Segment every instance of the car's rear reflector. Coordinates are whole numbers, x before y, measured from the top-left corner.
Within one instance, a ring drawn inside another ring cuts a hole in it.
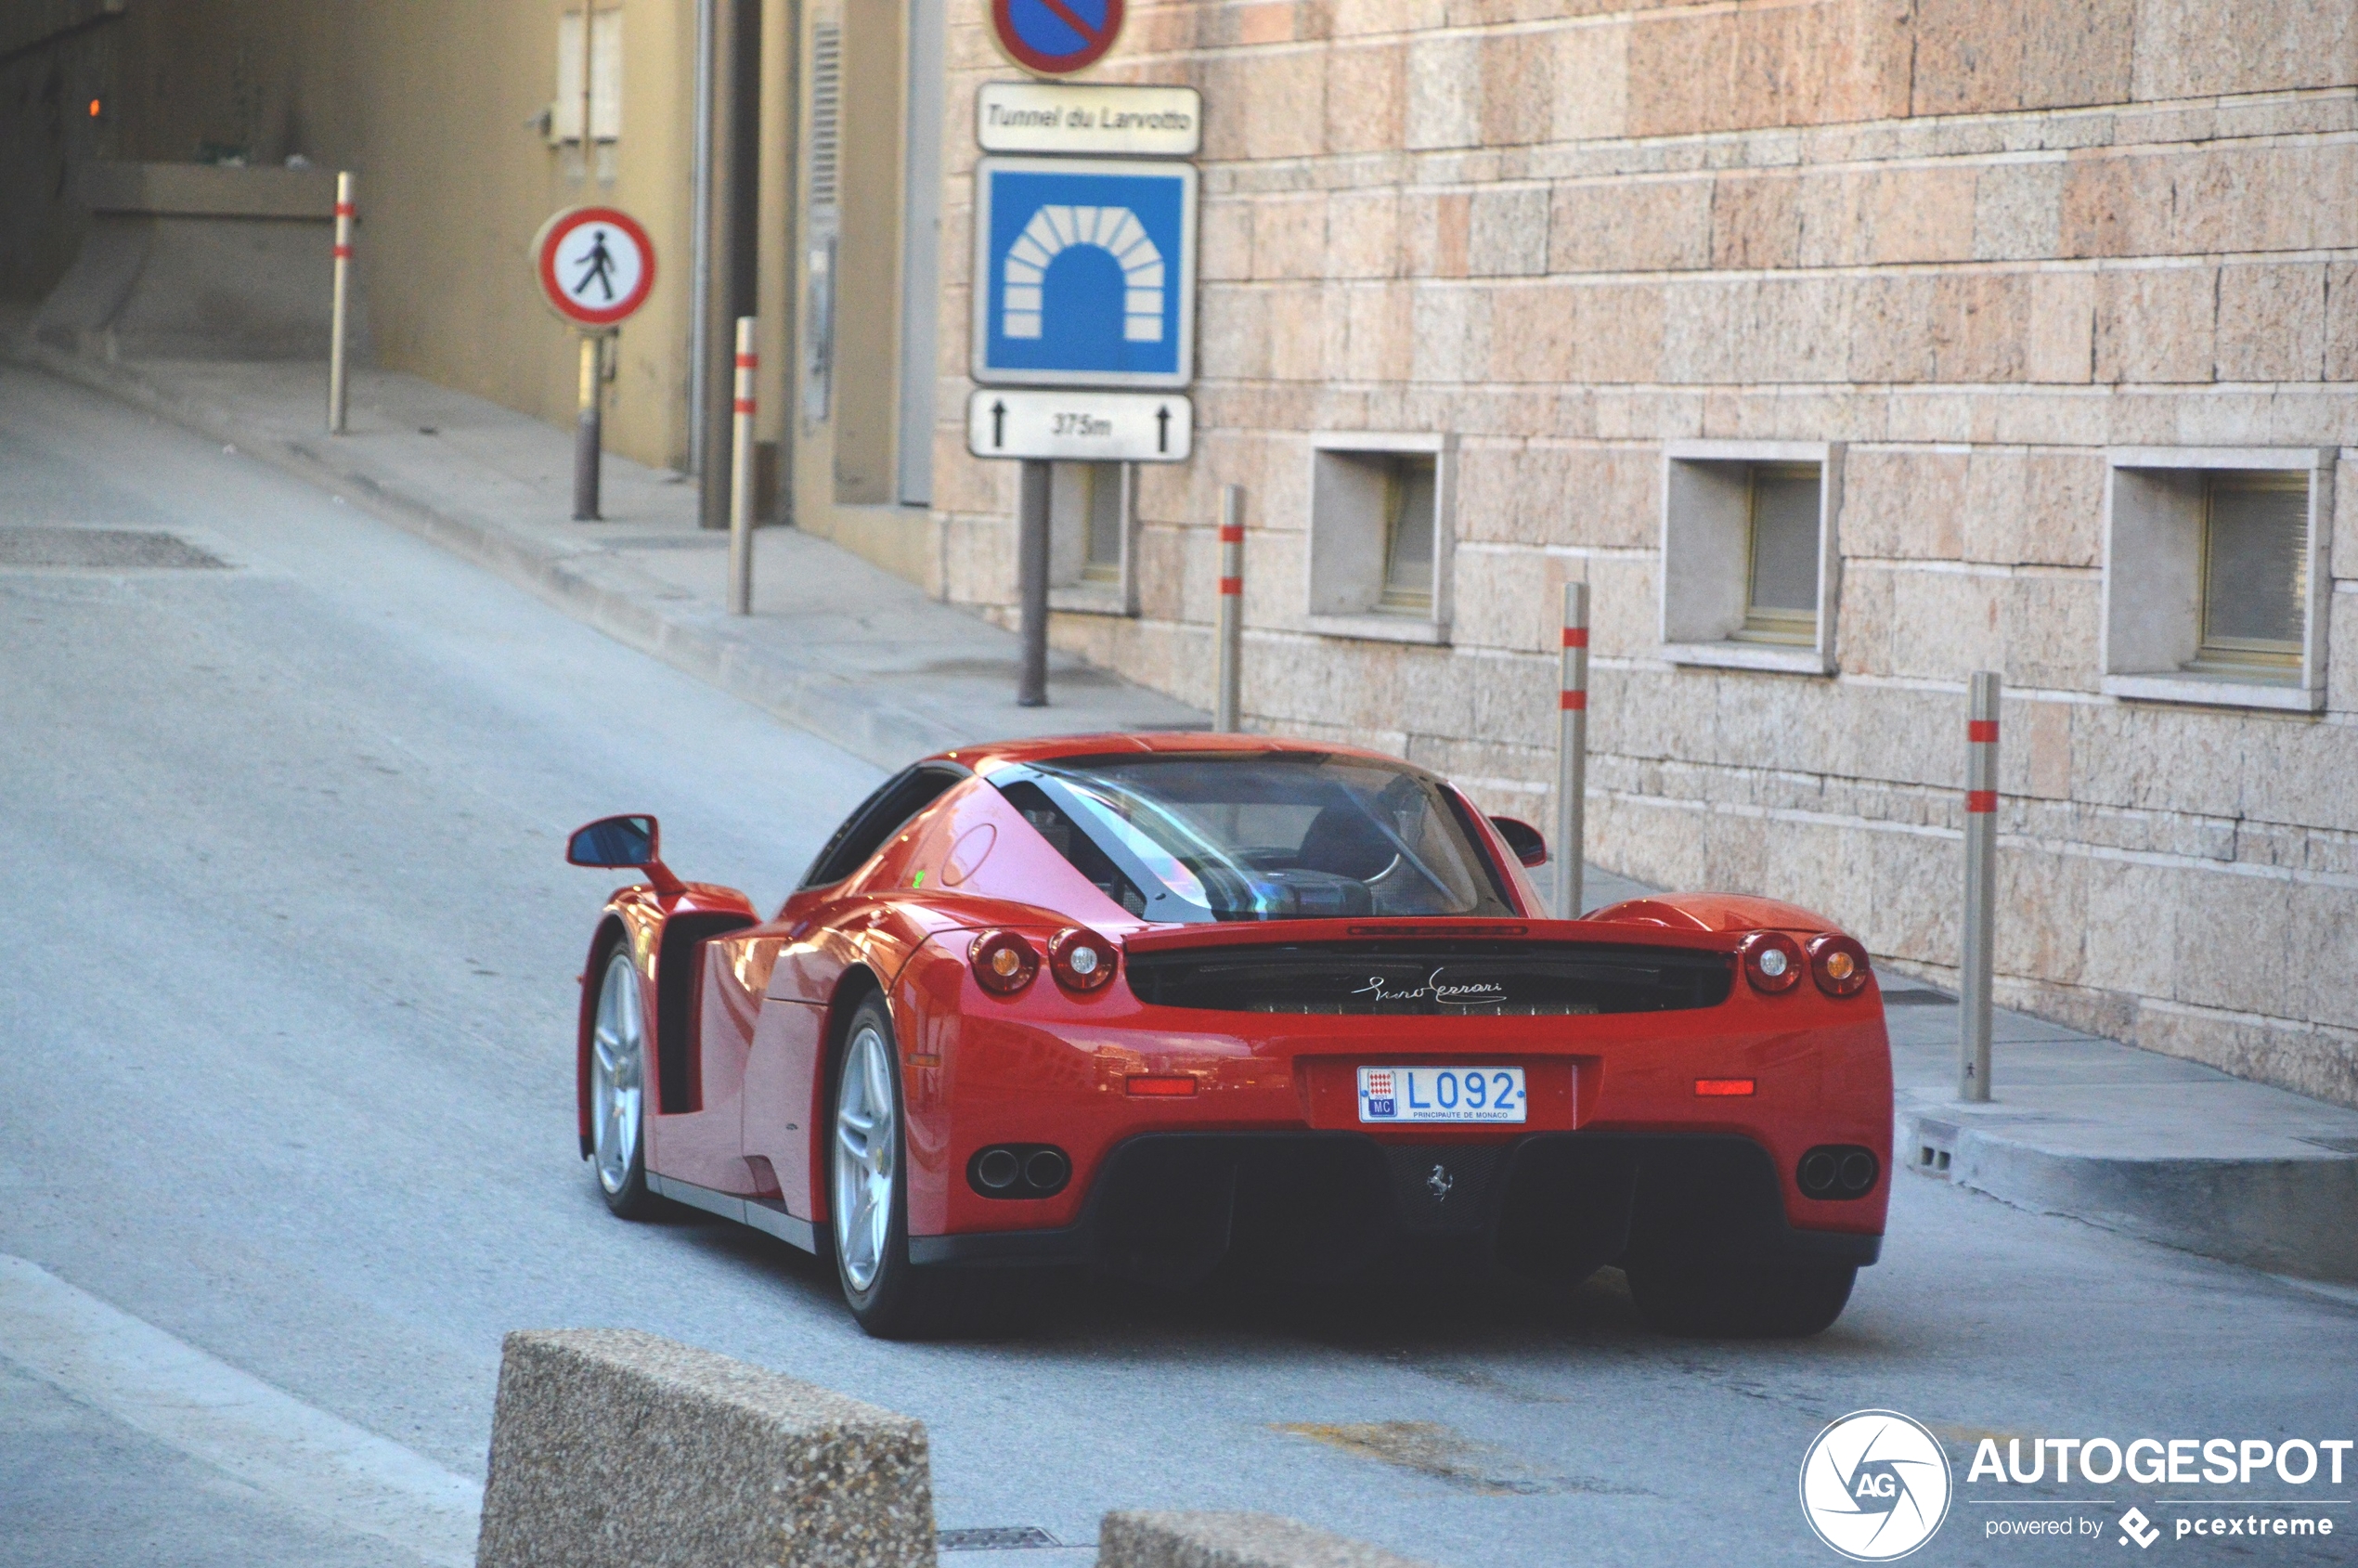
[[[1194,1076],[1179,1075],[1132,1075],[1126,1079],[1127,1094],[1135,1096],[1156,1096],[1175,1097],[1193,1096],[1198,1091],[1198,1081]]]
[[[1752,1079],[1697,1079],[1694,1093],[1699,1096],[1750,1096],[1756,1093],[1756,1081]]]

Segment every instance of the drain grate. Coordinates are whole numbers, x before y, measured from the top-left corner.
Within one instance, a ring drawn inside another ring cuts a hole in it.
[[[1885,991],[1883,994],[1884,1004],[1886,1008],[1914,1006],[1939,1006],[1955,1005],[1957,999],[1936,991],[1922,990]]]
[[[41,525],[0,525],[0,567],[89,570],[181,569],[220,569],[227,564],[175,535],[160,531]]]
[[[1034,1526],[1002,1526],[944,1530],[938,1533],[937,1547],[939,1551],[1021,1549],[1062,1547],[1064,1543],[1043,1529]]]

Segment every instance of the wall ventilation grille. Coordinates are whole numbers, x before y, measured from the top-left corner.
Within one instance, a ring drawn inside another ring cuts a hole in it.
[[[838,189],[842,40],[840,25],[822,22],[814,27],[812,59],[810,158],[810,204],[814,210],[832,214],[838,204]]]

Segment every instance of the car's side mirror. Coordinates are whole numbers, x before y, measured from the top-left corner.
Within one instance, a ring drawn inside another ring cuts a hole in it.
[[[1538,867],[1548,863],[1549,857],[1542,834],[1529,823],[1511,817],[1493,816],[1489,821],[1523,867]]]
[[[643,870],[658,893],[668,896],[683,890],[683,887],[660,860],[659,822],[652,815],[638,814],[602,818],[576,830],[567,842],[566,862],[580,867]]]
[[[639,869],[659,861],[659,823],[653,815],[626,815],[599,819],[578,829],[569,838],[566,854],[568,863],[580,866],[615,869]]]

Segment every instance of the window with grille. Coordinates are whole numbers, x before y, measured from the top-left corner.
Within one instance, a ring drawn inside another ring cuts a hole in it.
[[[2326,706],[2325,616],[2329,592],[2323,545],[2333,530],[2336,448],[2117,448],[2110,454],[2105,501],[2100,691],[2116,698],[2316,712]]]
[[[1820,473],[1816,464],[1757,464],[1750,468],[1747,538],[1746,596],[1743,623],[1731,636],[1749,641],[1802,645],[1814,643],[1817,634],[1820,511]]]
[[[1447,435],[1409,433],[1315,433],[1312,439],[1309,610],[1313,628],[1328,634],[1440,643],[1447,640],[1452,547],[1450,512],[1454,445]]]
[[[1136,613],[1134,567],[1131,558],[1136,472],[1133,466],[1115,462],[1056,461],[1050,465],[1048,490],[1051,605],[1059,611],[1131,616]]]
[[[1434,565],[1435,461],[1431,456],[1403,455],[1390,459],[1384,477],[1385,544],[1384,577],[1377,606],[1381,610],[1424,616],[1432,612]]]
[[[2297,671],[2301,660],[2307,591],[2309,481],[2305,473],[2228,473],[2209,474],[2206,486],[2201,559],[2201,639],[2188,669],[2265,675]]]
[[[1119,463],[1059,461],[1052,465],[1050,500],[1052,555],[1056,579],[1064,583],[1119,583],[1121,576],[1124,465]]]
[[[1661,641],[1665,656],[1677,664],[1819,675],[1833,673],[1840,578],[1836,536],[1846,447],[1840,443],[1680,440],[1665,444],[1660,572]]]

